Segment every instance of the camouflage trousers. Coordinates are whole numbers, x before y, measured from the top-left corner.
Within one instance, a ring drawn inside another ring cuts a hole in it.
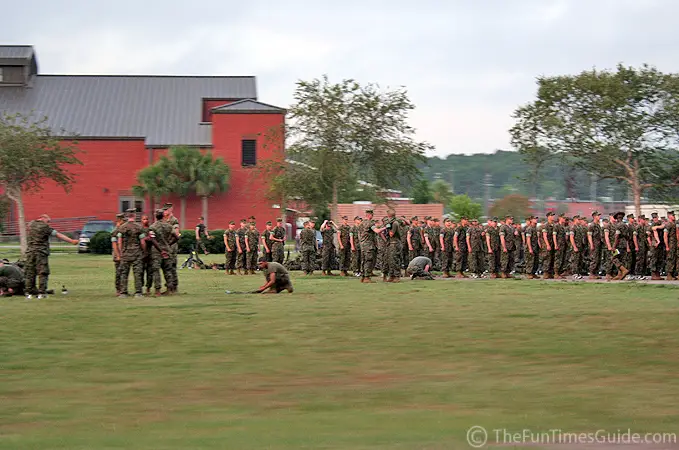
[[[535,275],[538,269],[539,263],[539,254],[537,249],[534,249],[532,253],[531,253],[529,248],[524,251],[525,259],[525,264],[524,273],[527,275]]]
[[[385,265],[384,264],[384,260],[386,252],[386,243],[378,243],[376,253],[374,267],[378,268],[380,270],[384,270]],[[377,240],[381,240],[380,236]]]
[[[611,256],[612,260],[612,264],[617,270],[621,267],[626,267],[625,263],[628,259],[626,248],[619,248],[613,251]]]
[[[455,254],[453,246],[446,246],[445,250],[441,251],[442,268],[442,272],[447,273],[455,270]]]
[[[228,251],[225,253],[226,265],[226,269],[229,270],[234,270],[235,268],[238,252],[237,254],[237,250],[232,250],[234,251]]]
[[[168,289],[172,285],[176,291],[178,289],[178,285],[177,262],[178,264],[177,258],[177,254],[178,253],[174,252],[170,254],[169,263],[170,269],[169,273],[170,279],[166,278],[166,286]]]
[[[501,262],[501,252],[499,248],[495,248],[497,249],[493,249],[493,253],[487,253],[487,257],[489,270],[489,273],[496,274],[500,272]]]
[[[26,253],[26,263],[24,269],[26,291],[30,294],[45,294],[48,286],[48,280],[50,272],[48,259],[48,255],[43,253],[30,251]],[[36,292],[36,277],[38,280],[38,288]]]
[[[152,281],[156,291],[160,291],[162,286],[161,271],[166,281],[168,290],[175,290],[176,288],[173,281],[171,273],[172,269],[172,263],[171,258],[164,259],[159,256],[154,256],[151,260]]]
[[[244,250],[238,254],[236,262],[236,268],[239,269],[246,269],[247,267],[247,252],[245,251],[245,247],[243,244],[240,249]],[[235,252],[238,252],[237,248]]]
[[[332,266],[334,261],[335,255],[335,249],[334,245],[324,245],[321,251],[321,256],[322,260],[321,269],[323,271],[328,271],[332,270]]]
[[[602,259],[601,263],[602,271],[607,275],[612,273],[613,264],[612,261],[612,251],[607,249],[605,246],[602,250]]]
[[[482,250],[473,250],[469,255],[469,270],[473,273],[480,275],[484,273],[485,267],[485,252]]]
[[[120,267],[120,261],[118,260],[114,260],[115,280],[114,282],[115,286],[115,290],[117,294],[120,293],[120,270],[119,265]]]
[[[361,252],[360,248],[355,250],[351,251],[351,268],[352,272],[357,273],[361,272],[362,268],[361,256]]]
[[[274,242],[272,245],[272,255],[273,261],[279,263],[279,264],[283,264],[284,260],[284,243],[282,242]]]
[[[663,246],[657,245],[659,246],[653,246],[651,249],[649,261],[649,265],[652,272],[660,273],[664,268],[665,262],[664,257],[665,250]]]
[[[402,268],[403,270],[407,269],[407,266],[410,260],[409,257],[410,253],[407,242],[402,241],[401,244],[401,258]]]
[[[258,250],[251,250],[253,251],[248,251],[246,255],[246,263],[247,261],[246,268],[249,270],[256,270],[258,267]]]
[[[600,265],[602,256],[602,250],[603,250],[601,245],[595,245],[593,250],[590,246],[589,275],[598,275]]]
[[[566,242],[562,243],[559,243],[559,249],[554,251],[554,273],[561,274],[565,272],[569,269],[567,257],[567,253]]]
[[[143,284],[147,289],[151,289],[153,285],[152,257],[143,258]]]
[[[584,246],[579,246],[577,252],[571,250],[570,259],[570,272],[574,275],[580,275],[584,266],[584,251],[583,253]]]
[[[515,256],[516,250],[509,250],[506,252],[501,252],[500,257],[500,271],[508,275],[513,271],[515,262]]]
[[[271,251],[267,252],[266,249],[263,249],[263,255],[264,261],[269,262],[273,262],[273,254]]]
[[[350,271],[352,252],[349,244],[343,246],[343,248],[338,249],[339,255],[339,268],[342,272],[346,272]]]
[[[433,276],[428,272],[427,272],[420,268],[408,268],[407,271],[407,275],[411,275],[412,279],[434,280]]]
[[[667,275],[670,276],[670,275],[675,276],[677,275],[678,264],[677,257],[677,243],[669,242],[669,247],[666,252],[666,261],[665,270]]]
[[[373,272],[375,267],[376,257],[376,249],[373,247],[361,247],[362,267],[362,273],[364,277],[368,277],[375,276]]]
[[[128,294],[128,281],[130,270],[131,268],[134,278],[135,294],[141,294],[143,285],[143,262],[141,258],[129,259],[123,258],[120,263],[121,281],[121,294]]]
[[[636,253],[635,275],[642,276],[646,276],[648,268],[648,250],[646,245],[642,245]]]
[[[413,250],[409,250],[408,253],[408,262],[412,261],[415,257],[422,256],[422,250],[421,246],[413,245]]]
[[[433,250],[429,251],[427,247],[428,252],[426,256],[430,258],[432,260],[432,264],[433,266],[432,270],[440,270],[441,268],[441,252],[439,247],[435,246],[433,246]]]
[[[554,271],[554,264],[555,250],[547,250],[546,247],[543,247],[540,252],[540,256],[542,263],[542,270],[544,275],[549,274],[553,275]]]
[[[301,253],[302,255],[302,270],[306,273],[310,273],[314,271],[316,262],[316,249],[303,249]]]
[[[196,251],[200,250],[199,249],[203,251],[203,253],[207,253],[207,250],[205,244],[202,239],[198,239],[196,243]]]
[[[455,271],[462,272],[467,269],[468,259],[468,253],[466,247],[460,247],[460,251],[455,251]]]
[[[383,273],[386,276],[396,278],[400,278],[401,274],[402,261],[401,263],[402,250],[400,242],[395,243],[391,243],[387,246],[386,253],[385,263],[386,263]]]

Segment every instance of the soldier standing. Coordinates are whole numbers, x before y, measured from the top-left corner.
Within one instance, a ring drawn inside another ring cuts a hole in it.
[[[164,211],[160,209],[155,212],[156,221],[149,227],[149,234],[157,244],[150,249],[151,257],[151,276],[155,290],[155,296],[161,295],[162,282],[160,273],[162,272],[166,282],[167,288],[164,295],[172,295],[177,291],[172,276],[172,261],[170,257],[170,249],[177,239],[172,227],[168,222],[164,220]]]
[[[223,237],[225,246],[226,268],[226,274],[235,275],[235,267],[238,254],[236,228],[235,220],[234,222],[233,220],[229,222],[228,228],[225,232]]]
[[[432,227],[430,239],[433,240],[432,244],[434,248],[434,257],[432,260],[437,271],[441,268],[441,250],[439,240],[439,238],[441,231],[440,221],[439,218],[432,218]]]
[[[485,253],[483,244],[485,235],[483,228],[479,224],[478,219],[472,219],[471,227],[467,230],[467,245],[470,250],[469,255],[470,256],[469,267],[470,271],[477,277],[482,277],[484,270],[484,265]]]
[[[119,270],[121,254],[121,250],[117,239],[118,227],[124,223],[124,213],[120,213],[116,215],[116,226],[111,235],[112,251],[114,264],[115,274],[115,282],[116,296],[120,296],[120,270]]]
[[[392,209],[388,209],[388,219],[385,228],[388,235],[387,248],[385,261],[386,267],[385,275],[389,278],[385,281],[397,283],[400,282],[401,270],[402,265],[401,258],[402,251],[401,246],[401,240],[400,221],[395,218],[395,211]]]
[[[434,267],[436,266],[435,254],[435,250],[433,232],[433,219],[429,216],[425,217],[426,225],[423,229],[424,245],[424,255],[431,259]]]
[[[272,247],[273,242],[271,240],[271,236],[273,229],[273,225],[271,221],[267,221],[265,225],[265,230],[261,236],[261,242],[264,248],[264,260],[267,262],[273,262],[273,258]]]
[[[552,237],[554,249],[554,278],[559,279],[564,278],[564,274],[567,270],[566,251],[567,241],[568,235],[566,225],[566,218],[564,214],[559,214],[558,223],[555,224],[553,228]]]
[[[512,274],[515,258],[516,245],[515,234],[519,234],[514,228],[513,223],[514,217],[507,215],[503,224],[500,226],[499,233],[501,248],[502,252],[500,256],[500,274],[501,278],[512,278],[511,272]]]
[[[361,276],[362,270],[362,264],[360,244],[360,233],[362,218],[358,216],[354,216],[354,226],[352,226],[350,232],[351,258],[352,270],[355,276]]]
[[[602,251],[602,243],[603,235],[600,223],[600,214],[597,210],[592,213],[593,221],[588,224],[587,233],[587,237],[590,251],[589,274],[589,279],[599,279],[599,266],[601,261]]]
[[[554,212],[547,212],[547,221],[541,230],[542,238],[542,263],[543,279],[554,279],[554,260],[555,252],[554,248],[555,236],[556,234],[554,230]]]
[[[361,256],[363,261],[362,276],[361,283],[372,283],[371,277],[375,276],[373,272],[375,263],[377,242],[377,235],[383,232],[385,228],[378,228],[373,219],[373,210],[366,210],[366,219],[362,221],[360,230],[361,252]]]
[[[527,279],[532,279],[536,278],[536,274],[539,266],[539,252],[540,248],[539,246],[540,236],[537,230],[537,218],[533,216],[528,216],[526,219],[526,228],[524,233],[525,241],[525,248],[524,252],[525,258],[525,269],[524,269]]]
[[[238,254],[236,266],[238,274],[241,275],[241,269],[244,275],[248,275],[247,264],[246,239],[246,235],[248,231],[247,222],[245,218],[240,221],[240,228],[236,231],[237,239],[236,243],[237,247]]]
[[[272,251],[273,261],[278,263],[283,264],[285,258],[284,251],[285,241],[287,233],[285,227],[283,226],[283,222],[282,218],[276,218],[276,226],[273,230],[270,235],[270,239],[272,242]]]
[[[411,225],[411,221],[407,220],[405,216],[401,216],[400,220],[401,242],[401,255],[402,269],[405,271],[410,260],[409,257],[410,248],[408,244],[408,235]]]
[[[342,223],[339,227],[338,245],[339,247],[339,260],[341,276],[348,276],[348,271],[350,270],[352,251],[352,247],[350,242],[351,226],[349,225],[348,216],[342,216]]]
[[[615,231],[615,237],[613,246],[612,263],[616,268],[618,272],[617,276],[613,279],[622,280],[630,272],[625,266],[626,256],[628,245],[627,238],[628,236],[627,225],[622,222],[625,216],[624,212],[619,212],[614,215],[615,222],[614,226],[610,229]]]
[[[581,273],[584,255],[585,245],[585,239],[583,231],[584,231],[579,221],[580,218],[577,214],[573,219],[573,223],[568,233],[568,237],[571,248],[571,257],[570,262],[571,268],[571,272],[574,278],[577,279],[581,278]]]
[[[250,224],[249,228],[246,232],[246,263],[247,261],[246,269],[251,274],[255,275],[255,270],[258,266],[259,242],[260,234],[256,227],[256,224],[253,220]]]
[[[412,261],[416,256],[421,256],[422,252],[422,230],[419,223],[419,219],[416,215],[411,218],[411,224],[407,232],[406,238],[409,252],[409,261]]]
[[[664,225],[658,218],[658,214],[655,212],[651,214],[652,219],[651,230],[653,241],[653,245],[651,248],[651,253],[649,263],[652,273],[652,280],[661,280],[661,272],[664,268],[664,240],[662,236]]]
[[[454,271],[455,266],[454,237],[455,231],[452,220],[447,217],[444,221],[444,226],[439,237],[439,241],[442,258],[442,269],[444,278],[451,278],[451,271]]]
[[[175,292],[178,291],[178,274],[177,276],[178,252],[179,248],[178,241],[181,235],[178,219],[173,214],[173,207],[172,203],[167,203],[163,206],[164,212],[164,218],[171,226],[176,239],[175,243],[170,246],[170,263],[171,267],[170,272],[170,276],[172,284],[175,288]],[[169,290],[169,283],[166,277],[166,283]]]
[[[316,262],[316,254],[318,247],[313,221],[309,220],[304,223],[304,228],[300,234],[300,244],[302,256],[302,268],[306,275],[313,275]]]
[[[332,221],[325,220],[321,225],[320,229],[322,237],[322,247],[321,251],[322,255],[322,266],[321,268],[324,275],[331,276],[335,275],[331,272],[335,256],[335,248],[334,239],[337,228],[334,222]]]
[[[198,248],[202,249],[205,255],[208,255],[209,253],[206,248],[203,238],[204,237],[207,239],[212,239],[212,237],[208,234],[207,229],[204,222],[204,217],[201,216],[197,225],[195,229],[196,243],[196,251],[198,251]]]
[[[648,266],[648,252],[651,247],[652,249],[651,231],[646,219],[645,215],[640,215],[638,219],[638,223],[636,228],[633,233],[633,242],[636,253],[636,260],[635,275],[642,279],[646,277]]]
[[[146,236],[141,225],[135,222],[136,216],[136,209],[129,209],[127,212],[127,222],[119,227],[117,238],[121,243],[122,251],[120,268],[121,272],[121,292],[120,297],[125,298],[128,294],[128,280],[130,269],[132,269],[134,279],[135,293],[135,297],[142,297],[143,265],[143,254],[146,245],[144,239]]]
[[[78,240],[72,239],[50,227],[50,218],[47,214],[43,214],[37,219],[29,223],[27,227],[27,232],[26,263],[24,267],[25,279],[25,290],[27,294],[27,298],[32,298],[36,293],[38,299],[47,298],[48,279],[50,272],[49,265],[50,245],[49,241],[50,237],[55,237],[60,240],[74,245],[78,245]],[[36,277],[38,280],[38,287],[36,290]]]
[[[663,237],[667,255],[665,268],[666,276],[666,280],[677,280],[677,251],[678,235],[677,237],[678,230],[676,224],[674,211],[667,211],[668,222],[665,225],[663,232]]]
[[[496,279],[500,270],[501,254],[500,245],[501,241],[497,224],[499,220],[497,217],[492,217],[488,222],[485,234],[485,240],[488,257],[489,274],[491,279]]]
[[[461,216],[459,226],[454,230],[453,242],[455,253],[455,269],[457,272],[456,278],[468,278],[464,273],[467,265],[468,256],[471,251],[471,248],[468,243],[467,236],[469,227],[468,222],[468,218],[464,216]]]
[[[153,274],[151,253],[151,246],[146,245],[142,252],[143,279],[142,281],[146,288],[145,295],[150,295],[153,284]],[[143,215],[141,218],[141,224],[144,236],[149,236],[149,230],[150,224],[148,215]]]

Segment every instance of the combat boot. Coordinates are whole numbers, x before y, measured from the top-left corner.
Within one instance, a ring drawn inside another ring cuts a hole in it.
[[[495,279],[497,278],[497,274],[495,273],[491,273],[489,277],[491,279]]]
[[[671,274],[667,274],[666,279],[668,281],[674,281],[678,279]]]
[[[366,283],[373,283],[373,282],[370,277],[365,277],[363,282]]]
[[[446,271],[447,272],[443,272],[442,278],[451,278],[451,277],[450,273]]]
[[[503,272],[500,273],[500,278],[505,279],[507,278],[507,275]]]
[[[588,278],[591,279],[600,279],[600,277],[599,276],[594,274],[590,274]]]
[[[394,283],[400,283],[400,277],[394,277],[391,282]]]
[[[237,269],[237,274],[240,275],[242,275],[242,272],[240,268]]]
[[[618,278],[619,280],[623,280],[630,272],[630,270],[623,266],[622,265],[619,269],[619,273]]]
[[[652,275],[651,280],[662,280],[662,279],[659,273],[657,272],[652,272]]]

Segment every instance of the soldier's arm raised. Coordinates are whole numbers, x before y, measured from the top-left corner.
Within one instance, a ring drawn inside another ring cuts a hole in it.
[[[55,230],[56,234],[55,235],[56,238],[62,241],[69,243],[73,245],[77,245],[78,244],[78,240],[72,239],[69,237]]]

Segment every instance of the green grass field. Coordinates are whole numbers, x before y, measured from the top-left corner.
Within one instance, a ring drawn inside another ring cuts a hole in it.
[[[118,300],[113,295],[111,258],[88,255],[53,255],[51,286],[59,291],[64,283],[71,293],[41,301],[18,298],[0,299],[0,449],[251,449],[350,448],[355,449],[468,448],[465,430],[474,425],[495,428],[546,430],[556,428],[569,432],[628,429],[638,432],[679,432],[679,288],[672,286],[553,283],[507,280],[413,282],[364,285],[353,279],[292,276],[296,291],[291,295],[225,295],[223,290],[247,290],[262,285],[263,276],[228,277],[218,271],[180,270],[180,296]]]

